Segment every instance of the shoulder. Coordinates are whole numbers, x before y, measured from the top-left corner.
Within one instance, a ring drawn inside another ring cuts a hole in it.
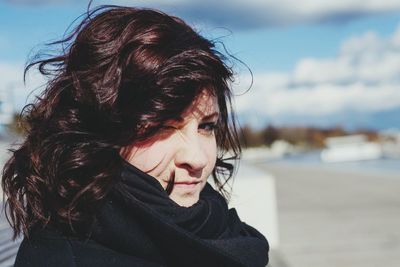
[[[162,266],[153,264],[139,258],[117,252],[101,245],[91,240],[85,240],[73,239],[66,237],[55,231],[49,230],[41,230],[32,234],[29,239],[25,238],[21,244],[16,259],[14,267],[22,267],[39,266],[48,267],[52,266],[63,267],[79,267],[83,266],[88,267],[116,266],[121,267],[135,266],[152,267],[160,267]]]
[[[74,260],[74,256],[71,245],[68,239],[54,231],[46,230],[42,230],[38,231],[32,232],[29,238],[24,238],[19,248],[14,267],[25,266],[47,266],[70,267],[75,267],[76,265]]]

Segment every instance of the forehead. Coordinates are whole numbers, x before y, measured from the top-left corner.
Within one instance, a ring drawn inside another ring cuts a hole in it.
[[[183,115],[183,117],[193,116],[200,119],[203,117],[210,115],[214,113],[219,113],[219,111],[218,100],[216,96],[212,95],[206,90],[202,90],[201,92],[195,99],[190,106],[186,109],[182,115]]]

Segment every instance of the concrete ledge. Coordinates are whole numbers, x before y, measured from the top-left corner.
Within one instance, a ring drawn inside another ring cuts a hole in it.
[[[265,235],[269,242],[271,249],[275,249],[279,246],[278,223],[277,206],[276,195],[275,178],[264,171],[258,169],[243,161],[240,164],[239,169],[234,182],[232,196],[229,206],[236,208],[241,219],[241,220],[254,227],[263,234]]]

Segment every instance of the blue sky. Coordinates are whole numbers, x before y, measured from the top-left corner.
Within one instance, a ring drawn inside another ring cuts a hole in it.
[[[248,93],[236,98],[237,111],[243,124],[248,123],[259,126],[271,123],[278,125],[302,125],[327,127],[341,125],[350,128],[400,128],[400,81],[397,77],[400,72],[400,42],[400,1],[359,1],[355,0],[337,1],[333,4],[320,0],[303,0],[302,6],[294,7],[289,0],[275,1],[266,1],[249,0],[245,6],[240,0],[223,0],[211,3],[207,0],[199,1],[180,0],[162,1],[132,1],[114,0],[106,3],[136,5],[157,8],[182,17],[208,38],[221,38],[230,52],[246,63],[254,74],[254,85]],[[74,0],[53,1],[39,0],[9,0],[0,2],[0,76],[3,81],[0,90],[14,91],[11,99],[18,108],[22,107],[30,90],[41,83],[35,75],[25,89],[21,84],[22,68],[30,53],[44,47],[45,42],[59,39],[72,21],[85,11],[87,2]],[[238,79],[234,86],[236,92],[245,91],[250,83],[247,70],[237,62]]]

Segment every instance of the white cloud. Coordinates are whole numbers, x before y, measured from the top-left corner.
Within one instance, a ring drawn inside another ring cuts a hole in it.
[[[215,25],[233,27],[243,28],[266,27],[280,25],[289,25],[301,23],[317,23],[324,22],[341,23],[355,19],[363,16],[386,13],[400,10],[400,1],[396,0],[338,0],[334,1],[318,0],[305,0],[296,2],[291,0],[250,0],[246,1],[238,0],[222,0],[218,1],[204,0],[173,0],[169,1],[157,0],[138,1],[128,0],[114,0],[113,3],[117,4],[133,6],[147,6],[173,12],[180,16],[187,18],[193,18],[202,21],[208,21]],[[99,1],[103,3],[110,3],[110,1]]]
[[[295,116],[302,115],[316,117],[330,115],[336,113],[345,111],[368,112],[375,112],[389,110],[393,108],[400,107],[400,92],[398,84],[381,84],[377,86],[369,86],[359,82],[343,86],[328,84],[322,84],[315,87],[280,88],[269,88],[269,86],[263,86],[263,88],[256,86],[246,95],[237,97],[236,106],[239,111],[250,111],[255,110],[269,116],[291,115]]]
[[[93,1],[92,6],[103,4],[110,4],[147,7],[159,9],[181,16],[189,21],[202,22],[202,23],[207,21],[214,26],[225,26],[231,29],[236,28],[255,28],[306,23],[319,23],[324,22],[337,23],[341,23],[356,19],[365,16],[400,11],[400,0],[337,0],[333,1],[319,0],[304,0],[300,1],[286,0],[249,0],[245,1],[239,0],[167,0],[99,0]],[[39,7],[44,5],[65,4],[82,4],[82,2],[75,0],[5,0],[9,3],[17,5],[28,5],[34,7]]]
[[[359,36],[354,36],[344,41],[341,46],[337,57],[326,59],[317,59],[313,58],[301,59],[296,65],[293,71],[288,73],[271,73],[255,74],[254,86],[247,94],[237,97],[236,106],[239,112],[246,113],[252,112],[265,117],[274,118],[293,116],[307,116],[311,118],[329,116],[337,114],[343,115],[347,112],[358,113],[370,113],[386,111],[400,107],[400,24],[398,28],[390,37],[383,38],[372,32],[368,32]]]
[[[399,79],[400,69],[400,26],[397,31],[389,38],[380,38],[375,32],[368,32],[360,36],[351,37],[342,44],[339,55],[335,58],[325,59],[303,59],[297,65],[294,71],[294,82],[303,83],[338,82],[345,83],[359,81],[370,82],[391,81]]]
[[[291,25],[309,23],[332,23],[336,24],[351,21],[361,17],[372,15],[391,13],[400,11],[400,0],[337,0],[333,1],[319,0],[305,0],[301,1],[285,0],[249,0],[245,1],[239,0],[167,0],[98,0],[92,2],[92,7],[103,4],[109,5],[110,4],[131,6],[146,7],[159,9],[183,18],[194,25],[209,24],[213,26],[224,27],[231,29],[248,29]],[[28,5],[32,7],[41,7],[44,5],[63,5],[67,4],[74,5],[82,5],[82,8],[86,7],[85,1],[71,0],[5,0],[9,3],[17,5]]]

